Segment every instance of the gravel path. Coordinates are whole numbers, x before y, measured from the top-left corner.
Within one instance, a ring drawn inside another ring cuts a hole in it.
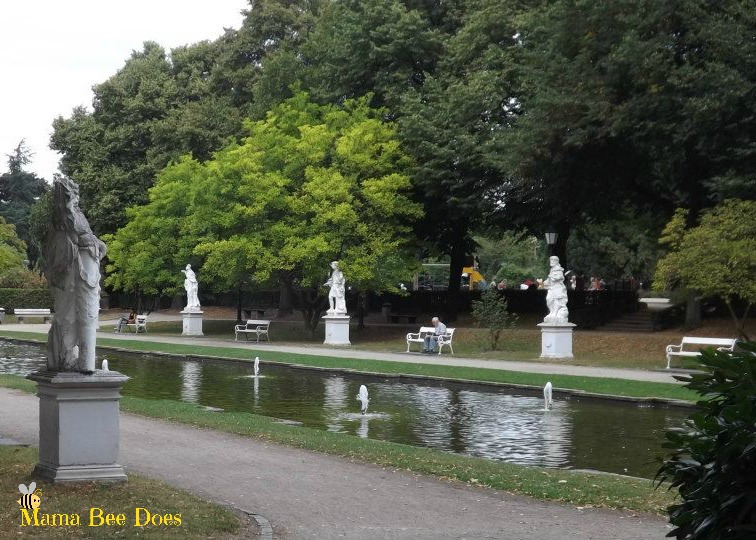
[[[276,538],[349,538],[372,539],[414,538],[581,539],[662,539],[668,530],[664,520],[658,517],[595,509],[578,509],[573,506],[538,501],[491,490],[447,482],[406,472],[357,463],[344,459],[266,443],[228,434],[126,414],[121,414],[121,463],[130,470],[151,476],[209,499],[233,505],[264,516],[271,522]],[[38,406],[36,397],[14,390],[0,389],[0,435],[35,446],[38,440]]]

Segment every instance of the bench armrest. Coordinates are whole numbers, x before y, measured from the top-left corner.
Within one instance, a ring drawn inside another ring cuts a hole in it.
[[[247,328],[245,323],[242,325],[235,325],[235,331],[245,330]]]
[[[415,333],[407,333],[406,339],[409,340],[417,340],[421,338],[421,333],[419,332]]]
[[[666,348],[666,352],[669,353],[676,352],[680,352],[682,348],[682,344],[678,345],[674,345],[672,344],[673,345],[668,345]]]

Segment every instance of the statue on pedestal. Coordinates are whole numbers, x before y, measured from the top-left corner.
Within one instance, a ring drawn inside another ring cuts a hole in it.
[[[184,311],[202,311],[198,297],[198,283],[195,272],[191,269],[191,265],[187,264],[185,269],[180,271],[185,275],[184,285],[187,295],[187,304]]]
[[[547,290],[546,301],[549,312],[544,319],[544,323],[559,325],[568,323],[568,314],[567,303],[568,299],[567,290],[564,280],[565,279],[564,270],[559,263],[559,259],[556,255],[549,258],[550,270],[548,277],[544,280],[543,285]]]
[[[95,236],[79,206],[79,190],[77,185],[68,178],[56,178],[53,187],[53,203],[52,228],[46,240],[45,255],[47,265],[46,276],[54,297],[54,316],[48,339],[48,357],[47,368],[51,371],[70,371],[92,373],[95,369],[95,345],[99,314],[100,290],[100,263],[106,252],[106,245]]]
[[[325,285],[330,287],[329,294],[329,303],[330,307],[327,311],[328,314],[335,315],[346,315],[347,312],[345,302],[345,279],[343,274],[338,267],[338,261],[331,262],[332,273]]]

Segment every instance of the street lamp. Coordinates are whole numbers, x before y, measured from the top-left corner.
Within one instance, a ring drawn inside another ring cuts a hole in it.
[[[548,245],[548,252],[549,256],[554,256],[554,247],[557,241],[558,237],[558,233],[554,231],[550,231],[545,233],[545,238]]]

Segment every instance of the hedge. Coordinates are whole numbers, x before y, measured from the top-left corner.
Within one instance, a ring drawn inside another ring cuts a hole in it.
[[[7,288],[0,288],[0,307],[5,309],[6,314],[12,314],[16,308],[50,308],[52,311],[54,307],[52,293],[47,289],[29,289]]]

